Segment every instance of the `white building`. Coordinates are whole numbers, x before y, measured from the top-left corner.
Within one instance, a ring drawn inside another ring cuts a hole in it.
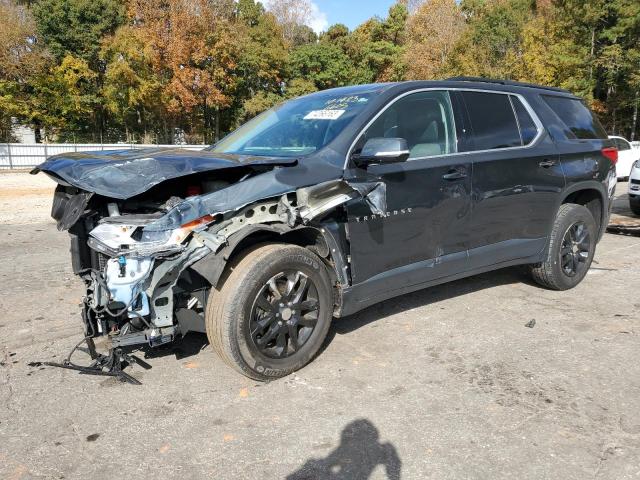
[[[18,124],[14,119],[12,131],[12,136],[16,138],[17,143],[36,144],[35,131],[27,126]]]

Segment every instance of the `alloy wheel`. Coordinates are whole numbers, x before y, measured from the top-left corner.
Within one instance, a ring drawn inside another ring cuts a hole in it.
[[[582,222],[577,222],[569,227],[564,237],[560,251],[560,264],[563,271],[568,277],[573,277],[583,272],[587,265],[591,249],[591,238],[587,226]]]
[[[282,359],[292,356],[304,346],[312,335],[318,322],[319,308],[318,291],[312,280],[302,272],[295,270],[290,270],[278,274],[271,278],[260,290],[255,299],[251,310],[250,335],[252,343],[259,352],[269,358]]]

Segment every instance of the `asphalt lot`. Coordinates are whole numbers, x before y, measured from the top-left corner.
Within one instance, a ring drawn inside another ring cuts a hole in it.
[[[0,478],[13,480],[33,478],[150,479],[348,479],[640,479],[640,294],[639,236],[607,234],[599,246],[594,267],[581,286],[567,293],[546,291],[530,283],[519,269],[508,269],[425,290],[381,304],[334,323],[324,351],[311,365],[289,378],[259,385],[226,368],[214,355],[203,336],[194,335],[173,350],[168,349],[149,359],[152,371],[135,366],[129,371],[144,383],[137,387],[106,378],[89,377],[33,363],[63,359],[82,334],[77,306],[83,290],[70,271],[67,234],[57,232],[48,215],[49,186],[45,180],[0,173],[0,453]],[[615,211],[627,216],[622,198]],[[534,328],[524,326],[535,318]]]

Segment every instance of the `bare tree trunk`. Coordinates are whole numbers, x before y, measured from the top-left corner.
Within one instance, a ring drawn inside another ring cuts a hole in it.
[[[207,144],[211,135],[211,130],[212,124],[210,112],[210,109],[207,103],[206,98],[203,105],[203,144]]]
[[[615,107],[613,110],[613,118],[612,116],[613,124],[613,134],[616,135],[617,133],[617,110]]]
[[[216,107],[215,122],[215,143],[219,142],[220,136],[220,114],[219,107]]]
[[[169,128],[166,119],[164,119],[163,122],[163,136],[162,143],[169,144],[169,135],[168,130]]]
[[[42,143],[42,130],[40,125],[39,122],[35,122],[33,126],[34,132],[35,142],[39,144],[40,143]]]
[[[593,76],[593,65],[595,50],[595,28],[593,28],[591,34],[592,32],[591,44],[590,57],[589,78],[590,83],[592,82]]]
[[[635,135],[637,124],[638,111],[639,93],[637,90],[635,93],[634,111],[633,112],[632,127],[631,131],[630,140],[633,141],[635,140]]]

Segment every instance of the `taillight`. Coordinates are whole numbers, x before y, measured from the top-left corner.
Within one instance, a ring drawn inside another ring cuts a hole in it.
[[[603,148],[601,152],[604,156],[610,160],[613,165],[617,164],[618,158],[618,149],[613,147],[609,147],[607,148]]]

